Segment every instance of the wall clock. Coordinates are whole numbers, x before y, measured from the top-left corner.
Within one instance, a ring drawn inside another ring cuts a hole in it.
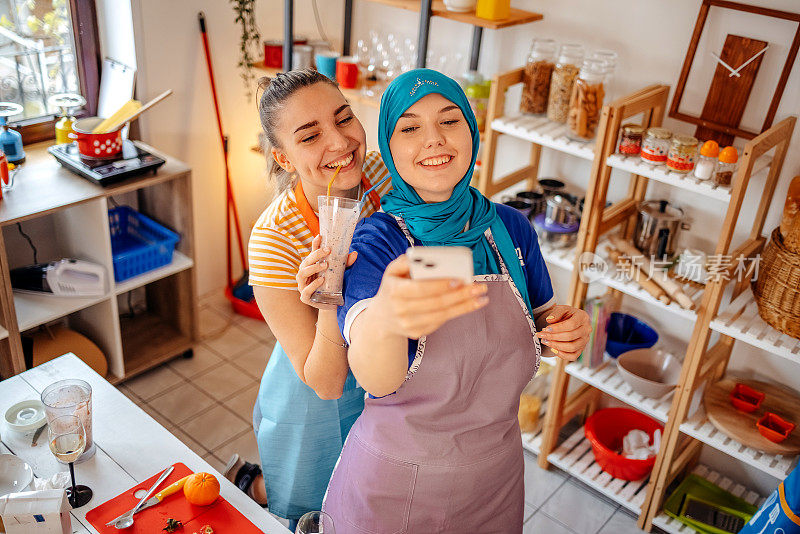
[[[800,13],[793,13],[723,0],[703,0],[682,68],[670,110],[669,116],[697,125],[695,136],[702,140],[715,139],[723,146],[732,144],[734,137],[752,138],[771,126],[800,46]],[[711,6],[796,22],[798,25],[760,132],[749,131],[740,127],[740,122],[757,77],[761,62],[770,49],[770,43],[748,37],[728,34],[721,51],[708,50],[702,53],[711,54],[715,61],[716,68],[702,112],[697,116],[680,111],[680,103]]]

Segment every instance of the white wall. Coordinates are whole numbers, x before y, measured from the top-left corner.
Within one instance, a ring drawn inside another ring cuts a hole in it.
[[[218,0],[132,0],[138,74],[137,96],[145,100],[170,87],[176,94],[140,120],[145,141],[187,162],[193,168],[198,252],[199,289],[201,293],[224,287],[224,188],[222,160],[215,129],[213,110],[196,15],[201,8],[206,14],[225,129],[230,135],[230,158],[233,180],[245,234],[270,198],[261,157],[249,151],[259,129],[255,103],[246,99],[236,66],[238,59],[238,34],[229,2]],[[553,3],[540,0],[514,0],[513,6],[544,13],[543,21],[501,31],[485,31],[480,69],[487,76],[522,65],[532,37],[543,36],[584,43],[588,48],[612,48],[621,54],[616,81],[618,95],[657,82],[675,85],[695,21],[700,1],[620,0],[562,0]],[[698,110],[714,69],[709,52],[720,49],[726,33],[737,33],[770,41],[771,47],[762,65],[743,125],[758,128],[792,35],[792,25],[753,16],[713,11],[697,56],[700,76],[691,78],[685,96],[686,109]],[[724,207],[654,183],[648,195],[670,199],[686,207],[695,221],[695,231],[687,234],[683,243],[711,251]],[[370,29],[415,37],[419,15],[362,1],[355,1],[353,37],[364,38]],[[790,363],[739,344],[735,351],[732,367],[773,377],[789,377],[800,390],[800,379]],[[431,47],[439,53],[468,52],[472,28],[446,20],[434,19],[430,39]],[[586,187],[589,165],[545,150],[542,160],[542,175],[559,175],[578,187]],[[790,178],[800,172],[800,136],[795,133],[766,227],[767,232],[776,226]],[[664,336],[687,340],[691,325],[627,300],[625,305],[649,318]],[[264,38],[281,37],[283,4],[280,0],[259,0],[258,19]],[[775,120],[800,112],[800,68],[794,66]],[[527,159],[528,144],[514,140],[504,140],[498,160],[498,173],[519,166]],[[318,1],[326,32],[338,42],[341,37],[343,1]],[[317,39],[310,0],[296,0],[296,32]],[[748,219],[759,197],[752,188],[736,235],[741,239],[749,229]],[[800,9],[798,0],[748,0],[753,4],[790,11]],[[369,133],[376,130],[376,112],[357,109]],[[566,274],[552,268],[557,294],[567,295]],[[614,177],[611,196],[624,193],[628,181],[621,175]],[[764,488],[774,486],[774,481],[752,473],[753,483]],[[666,126],[691,134],[695,128],[667,119]],[[518,105],[518,90],[508,96],[509,109]],[[729,457],[718,457],[718,463],[737,466]]]

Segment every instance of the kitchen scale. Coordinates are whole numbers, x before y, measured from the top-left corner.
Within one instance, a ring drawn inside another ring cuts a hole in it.
[[[131,177],[151,172],[155,174],[158,168],[165,163],[165,160],[145,150],[133,141],[124,139],[121,158],[112,161],[106,160],[95,160],[83,157],[79,154],[77,144],[73,143],[68,143],[51,146],[48,150],[63,166],[75,173],[93,182],[105,187]]]

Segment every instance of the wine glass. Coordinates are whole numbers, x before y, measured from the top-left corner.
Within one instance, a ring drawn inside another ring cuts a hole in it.
[[[295,534],[335,534],[334,524],[332,518],[324,512],[320,511],[313,511],[305,514],[299,519],[296,527]]]
[[[86,433],[83,425],[78,417],[71,415],[66,415],[50,420],[48,428],[50,450],[58,460],[68,463],[72,482],[72,487],[66,490],[69,503],[74,508],[78,508],[86,504],[92,499],[93,493],[91,489],[84,485],[75,485],[74,462],[84,451],[86,444]]]

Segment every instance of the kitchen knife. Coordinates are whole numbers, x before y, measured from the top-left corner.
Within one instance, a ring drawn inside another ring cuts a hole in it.
[[[184,484],[190,475],[187,476],[174,483],[147,500],[140,506],[136,513],[138,513],[145,509],[153,506],[175,493],[183,489]],[[130,512],[128,511],[107,523],[106,526],[113,526],[115,522]]]

